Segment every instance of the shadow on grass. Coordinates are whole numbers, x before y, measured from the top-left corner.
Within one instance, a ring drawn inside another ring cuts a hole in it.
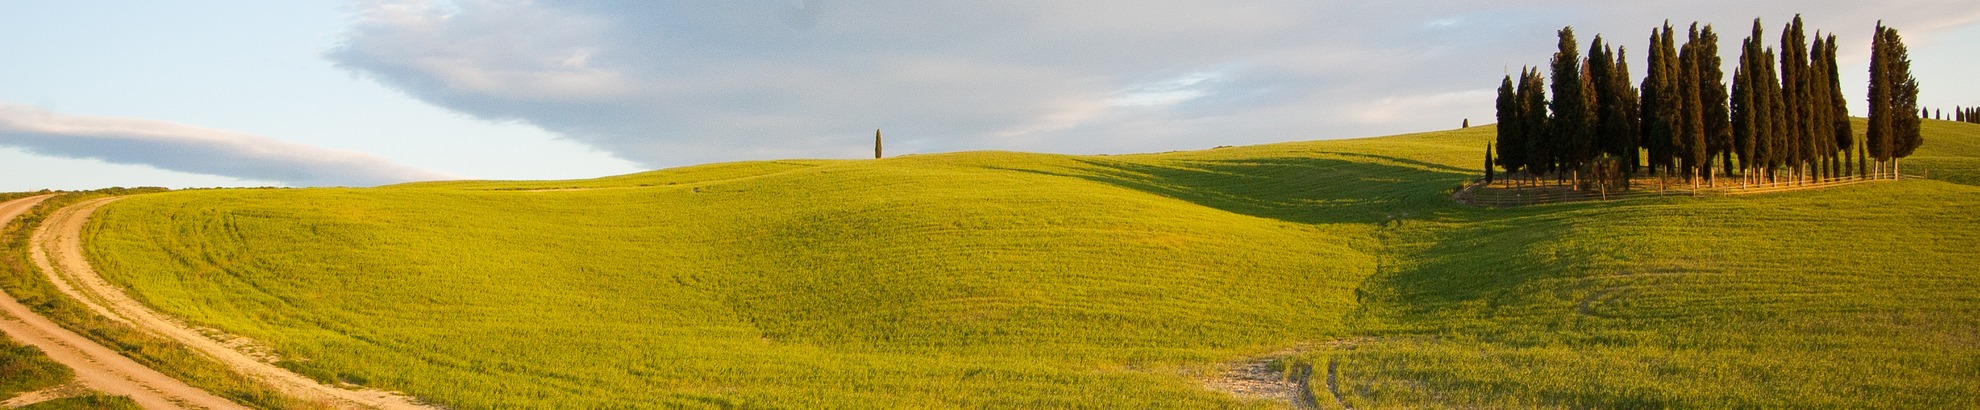
[[[1423,167],[1333,158],[1282,157],[1236,160],[1181,160],[1152,163],[1105,159],[1078,159],[1085,166],[1061,171],[1008,168],[1004,170],[1077,178],[1133,189],[1239,214],[1309,224],[1361,223],[1388,224],[1395,220],[1443,216],[1457,210],[1448,192],[1470,175],[1448,169]],[[1402,164],[1414,161],[1377,157]]]

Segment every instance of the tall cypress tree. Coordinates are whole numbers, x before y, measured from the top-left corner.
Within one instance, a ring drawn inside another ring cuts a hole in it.
[[[1664,91],[1662,85],[1666,80],[1664,57],[1662,43],[1662,33],[1654,27],[1650,35],[1647,59],[1646,77],[1642,81],[1640,90],[1638,123],[1640,127],[1638,141],[1647,152],[1645,165],[1651,173],[1656,173],[1659,168],[1664,143],[1669,141],[1667,124],[1663,122]]]
[[[1752,120],[1752,87],[1749,83],[1750,60],[1746,52],[1747,47],[1743,46],[1738,66],[1735,68],[1729,104],[1730,121],[1733,145],[1730,150],[1737,156],[1741,179],[1744,184],[1753,157],[1752,142],[1754,132]]]
[[[1525,116],[1521,119],[1522,139],[1527,146],[1522,158],[1525,166],[1535,177],[1553,170],[1552,153],[1553,149],[1547,137],[1549,135],[1548,100],[1545,93],[1545,81],[1537,68],[1523,68],[1521,81],[1516,92],[1521,102],[1520,112]]]
[[[1886,30],[1888,37],[1884,43],[1888,60],[1887,71],[1883,77],[1888,81],[1892,89],[1892,104],[1894,117],[1892,121],[1893,132],[1891,145],[1892,171],[1895,177],[1901,170],[1898,166],[1898,160],[1910,156],[1923,143],[1922,139],[1921,120],[1924,112],[1918,107],[1917,98],[1920,83],[1911,75],[1907,48],[1895,27]]]
[[[1697,87],[1701,98],[1700,114],[1702,118],[1702,137],[1705,149],[1701,172],[1709,177],[1712,173],[1711,162],[1713,157],[1723,157],[1726,175],[1732,174],[1731,154],[1732,140],[1727,90],[1718,46],[1719,38],[1710,24],[1704,26],[1698,40],[1696,63],[1698,67]]]
[[[1524,166],[1521,158],[1526,145],[1521,134],[1524,114],[1520,110],[1521,106],[1512,77],[1509,73],[1502,81],[1497,100],[1497,137],[1496,142],[1497,164],[1511,174],[1519,172]]]
[[[1678,120],[1679,130],[1678,139],[1673,142],[1681,169],[1687,180],[1692,180],[1709,170],[1704,161],[1708,156],[1708,148],[1706,144],[1703,90],[1698,85],[1702,83],[1702,43],[1701,34],[1697,23],[1692,23],[1686,44],[1679,53],[1679,76],[1678,87],[1682,100],[1677,111],[1680,116]]]
[[[1611,79],[1610,92],[1617,96],[1618,106],[1609,114],[1620,124],[1613,130],[1616,134],[1611,141],[1614,145],[1609,147],[1609,152],[1613,155],[1617,155],[1624,163],[1620,170],[1626,178],[1634,175],[1639,158],[1640,132],[1638,90],[1632,85],[1625,48],[1618,48],[1615,72]]]
[[[1869,126],[1866,132],[1865,148],[1872,159],[1878,162],[1878,173],[1883,171],[1883,163],[1891,159],[1891,149],[1893,137],[1895,133],[1893,105],[1893,92],[1889,74],[1890,57],[1887,51],[1888,32],[1880,21],[1873,35],[1868,91],[1869,103]]]
[[[1551,66],[1552,96],[1551,109],[1552,113],[1550,138],[1556,147],[1556,161],[1563,174],[1578,168],[1585,162],[1585,153],[1589,151],[1591,117],[1587,103],[1588,99],[1581,73],[1581,59],[1572,27],[1565,27],[1558,32],[1559,40],[1557,53],[1553,57]]]
[[[1660,121],[1666,129],[1660,144],[1663,150],[1660,157],[1660,166],[1670,175],[1677,176],[1680,172],[1677,159],[1685,136],[1686,124],[1683,120],[1687,93],[1683,92],[1684,79],[1682,57],[1676,45],[1676,31],[1666,22],[1662,38],[1662,60],[1664,76],[1659,83],[1662,107],[1659,107]]]
[[[1796,176],[1804,170],[1810,150],[1807,146],[1810,139],[1806,123],[1809,118],[1806,76],[1804,72],[1808,66],[1806,41],[1801,19],[1797,17],[1786,25],[1781,36],[1779,69],[1783,104],[1786,109],[1784,120],[1785,125],[1782,152],[1790,176]]]
[[[1794,147],[1790,145],[1791,136],[1788,118],[1792,112],[1787,108],[1782,78],[1773,62],[1778,61],[1776,52],[1769,46],[1764,53],[1766,64],[1762,66],[1763,71],[1761,86],[1765,87],[1765,99],[1767,106],[1764,116],[1765,122],[1766,159],[1767,173],[1771,179],[1778,181],[1778,170],[1792,166],[1792,155]]]
[[[1833,123],[1830,117],[1830,101],[1827,72],[1823,64],[1823,54],[1825,50],[1821,33],[1818,31],[1809,49],[1809,65],[1802,70],[1806,74],[1804,88],[1807,92],[1806,109],[1809,115],[1805,122],[1810,139],[1808,144],[1812,167],[1809,177],[1817,179],[1831,176],[1831,163],[1834,151],[1830,146],[1833,142],[1832,131]]]
[[[1766,63],[1762,58],[1759,40],[1763,34],[1760,22],[1756,18],[1752,34],[1743,41],[1731,97],[1731,120],[1735,150],[1738,154],[1743,181],[1749,176],[1755,175],[1762,167],[1764,150],[1761,145],[1764,139],[1766,102],[1764,95],[1765,88],[1759,84],[1762,73],[1760,66]]]
[[[1847,101],[1842,91],[1837,61],[1837,39],[1831,33],[1823,44],[1824,51],[1820,69],[1826,70],[1828,83],[1830,102],[1830,113],[1829,118],[1832,123],[1830,129],[1832,142],[1831,146],[1840,158],[1846,160],[1854,143],[1852,126],[1849,114]]]

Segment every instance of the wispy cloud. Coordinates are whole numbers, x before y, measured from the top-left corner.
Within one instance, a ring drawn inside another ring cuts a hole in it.
[[[1501,75],[1524,64],[1545,64],[1559,27],[1574,24],[1585,42],[1597,34],[1633,49],[1663,20],[1718,22],[1731,50],[1755,15],[1774,28],[1796,13],[1807,13],[1811,27],[1844,32],[1845,41],[1862,40],[1878,18],[1903,28],[1912,41],[1928,42],[1934,32],[1980,22],[1980,10],[1957,0],[1930,0],[1903,4],[1833,1],[1590,3],[1562,1],[1480,2],[1449,0],[1411,3],[1275,0],[1236,3],[1171,0],[1051,2],[908,2],[869,0],[810,0],[769,2],[473,1],[359,1],[358,21],[328,57],[344,67],[437,105],[486,119],[524,121],[649,166],[788,156],[858,157],[872,129],[883,128],[903,146],[929,150],[1014,149],[1060,152],[1129,152],[1450,128],[1466,116],[1478,123],[1491,115],[1491,92]]]
[[[368,186],[411,181],[456,178],[448,174],[412,168],[372,154],[312,146],[255,135],[154,120],[60,114],[25,105],[0,103],[0,145],[16,146],[36,154],[60,157],[96,159],[116,163],[146,165],[169,170],[285,183],[301,186]]]

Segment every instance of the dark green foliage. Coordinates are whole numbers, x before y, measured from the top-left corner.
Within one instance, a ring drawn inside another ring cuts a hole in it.
[[[1641,143],[1648,151],[1647,161],[1651,172],[1672,173],[1675,148],[1674,143],[1679,137],[1679,113],[1683,98],[1677,87],[1679,72],[1678,55],[1674,45],[1675,32],[1667,21],[1661,31],[1653,29],[1651,37],[1648,74],[1643,81],[1640,116]]]
[[[1917,95],[1919,91],[1919,82],[1911,75],[1907,48],[1897,30],[1893,28],[1887,31],[1888,39],[1885,43],[1886,51],[1889,61],[1888,70],[1883,77],[1892,85],[1893,113],[1897,117],[1893,119],[1892,154],[1894,159],[1909,157],[1923,143],[1921,129],[1922,109],[1918,108]]]
[[[1557,53],[1553,57],[1551,67],[1551,89],[1553,97],[1550,107],[1552,114],[1549,142],[1555,149],[1552,156],[1555,163],[1554,168],[1564,171],[1575,169],[1587,161],[1593,150],[1591,127],[1592,121],[1588,91],[1582,75],[1581,59],[1572,27],[1566,27],[1558,32],[1559,41]]]
[[[1484,167],[1484,181],[1488,184],[1493,182],[1495,165],[1493,155],[1493,145],[1488,143],[1485,156]]]
[[[1709,176],[1712,157],[1726,157],[1727,174],[1731,173],[1730,164],[1732,140],[1727,90],[1718,46],[1719,38],[1711,25],[1705,25],[1695,40],[1697,76],[1695,85],[1701,98],[1701,104],[1696,108],[1702,117],[1703,158],[1698,159],[1701,173]]]
[[[1783,164],[1792,177],[1807,162],[1812,151],[1808,146],[1809,135],[1806,123],[1809,117],[1807,87],[1805,72],[1808,65],[1807,44],[1799,16],[1785,26],[1780,41],[1779,68],[1780,72],[1781,100],[1784,110],[1781,122],[1784,126],[1778,141]]]
[[[1871,158],[1881,163],[1891,158],[1891,143],[1896,129],[1893,123],[1896,116],[1893,112],[1893,89],[1887,77],[1891,58],[1886,51],[1886,44],[1888,40],[1887,29],[1880,22],[1873,35],[1868,92],[1869,108],[1868,128],[1866,132],[1866,149]]]
[[[1634,159],[1637,148],[1637,91],[1630,81],[1625,58],[1598,36],[1591,46],[1587,67],[1589,77],[1587,83],[1594,92],[1595,102],[1596,126],[1594,132],[1596,153],[1616,160],[1617,165],[1614,171],[1625,177],[1634,171]]]
[[[1690,28],[1688,40],[1679,53],[1678,88],[1682,99],[1677,110],[1679,128],[1673,145],[1676,149],[1674,154],[1686,179],[1691,179],[1700,175],[1702,170],[1706,170],[1705,161],[1708,151],[1706,147],[1703,91],[1699,85],[1703,82],[1702,64],[1701,33],[1695,22]]]
[[[1735,69],[1729,104],[1733,146],[1731,150],[1738,158],[1740,170],[1749,169],[1753,160],[1754,137],[1756,132],[1753,119],[1754,111],[1754,91],[1749,79],[1750,63],[1750,41],[1743,42],[1739,65]]]
[[[1616,71],[1609,86],[1611,91],[1618,98],[1618,105],[1610,108],[1614,111],[1607,115],[1613,115],[1618,124],[1608,131],[1617,133],[1610,137],[1613,145],[1608,148],[1612,155],[1619,153],[1623,163],[1621,170],[1625,176],[1630,176],[1637,172],[1640,160],[1640,148],[1642,144],[1640,138],[1642,125],[1637,114],[1640,110],[1639,90],[1633,85],[1627,61],[1626,49],[1619,48],[1616,57]]]
[[[1873,38],[1870,83],[1870,127],[1868,131],[1869,153],[1879,162],[1894,161],[1889,172],[1896,173],[1895,160],[1911,155],[1922,143],[1920,128],[1920,109],[1917,104],[1918,81],[1910,75],[1908,52],[1897,29],[1882,26],[1881,21]]]
[[[1772,48],[1768,48],[1761,54],[1760,63],[1761,75],[1755,78],[1757,86],[1762,88],[1761,94],[1764,104],[1762,108],[1760,142],[1756,150],[1763,161],[1760,165],[1764,168],[1764,173],[1771,177],[1776,169],[1789,164],[1788,127],[1786,117],[1788,112],[1785,105],[1784,91],[1778,72],[1773,64],[1776,59],[1776,55]]]
[[[1554,149],[1547,137],[1550,120],[1547,113],[1548,100],[1545,91],[1545,80],[1536,67],[1523,70],[1522,79],[1517,91],[1523,116],[1520,127],[1524,136],[1523,141],[1526,145],[1523,160],[1527,169],[1536,175],[1553,171],[1552,153]]]
[[[1805,132],[1808,139],[1806,145],[1810,168],[1809,178],[1817,178],[1829,175],[1829,162],[1835,150],[1830,146],[1833,142],[1832,133],[1833,122],[1830,118],[1830,101],[1827,72],[1822,63],[1824,48],[1822,34],[1818,31],[1808,51],[1808,64],[1801,69],[1804,75],[1803,87],[1807,98],[1802,102],[1808,115],[1804,120]]]
[[[1523,128],[1524,114],[1522,101],[1516,91],[1512,76],[1508,75],[1502,80],[1497,99],[1497,133],[1496,141],[1497,165],[1503,168],[1509,173],[1516,173],[1524,168],[1525,151],[1527,147]]]
[[[1832,144],[1830,145],[1840,158],[1847,160],[1850,148],[1854,145],[1852,126],[1849,115],[1847,101],[1842,92],[1838,66],[1836,61],[1837,45],[1836,37],[1831,33],[1823,43],[1822,59],[1818,62],[1826,73],[1828,92],[1830,99],[1829,119],[1832,123],[1829,129],[1832,136]]]

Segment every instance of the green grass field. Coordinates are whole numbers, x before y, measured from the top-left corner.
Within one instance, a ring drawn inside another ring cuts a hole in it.
[[[1226,363],[1305,345],[1298,357],[1323,373],[1312,384],[1323,408],[1339,404],[1321,380],[1332,367],[1342,400],[1356,407],[1507,407],[1980,406],[1980,186],[1980,125],[1927,121],[1927,144],[1906,166],[1932,169],[1934,179],[1738,198],[1678,198],[1489,209],[1454,204],[1447,192],[1475,175],[1492,127],[1377,138],[1292,143],[1146,155],[1090,156],[974,152],[856,161],[787,161],[716,164],[581,181],[441,182],[363,189],[212,190],[140,195],[105,207],[90,227],[88,249],[97,268],[147,303],[192,322],[265,341],[284,356],[283,365],[313,377],[401,391],[450,407],[612,408],[627,407],[862,408],[965,407],[1203,408],[1276,406],[1205,389],[1201,381]]]

